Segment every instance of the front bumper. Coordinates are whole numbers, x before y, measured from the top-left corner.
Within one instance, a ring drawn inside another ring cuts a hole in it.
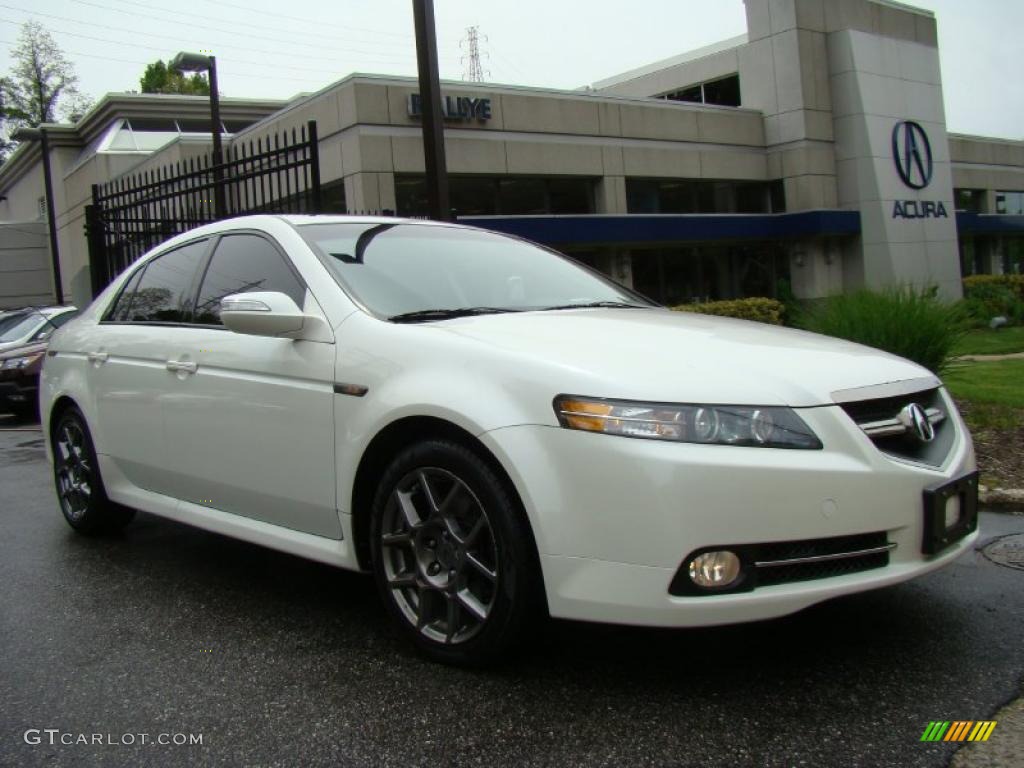
[[[27,377],[23,376],[15,379],[0,380],[0,412],[8,412],[27,409],[35,406],[38,398],[38,390],[39,376],[37,375]]]
[[[923,555],[924,489],[975,469],[974,451],[959,416],[952,412],[957,434],[945,464],[938,469],[896,460],[881,453],[838,407],[801,409],[800,414],[826,446],[820,451],[786,450],[679,444],[579,432],[556,427],[518,426],[488,432],[481,438],[507,468],[522,497],[537,540],[550,610],[555,617],[656,626],[695,626],[750,621],[788,614],[831,597],[898,583],[944,566],[973,544],[977,531],[935,555]],[[885,566],[863,572],[758,588],[744,593],[673,597],[668,588],[688,553],[704,548],[834,537],[884,531],[888,541],[897,544]]]

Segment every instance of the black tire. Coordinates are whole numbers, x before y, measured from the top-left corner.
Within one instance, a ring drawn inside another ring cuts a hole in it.
[[[402,633],[428,658],[450,664],[476,666],[496,661],[517,644],[540,611],[540,579],[528,524],[511,492],[487,463],[466,446],[446,440],[427,440],[401,451],[384,473],[373,502],[370,542],[375,580],[386,607]]]
[[[77,407],[71,406],[61,412],[51,430],[55,487],[60,507],[65,519],[72,528],[83,534],[97,534],[121,530],[134,516],[136,511],[109,501],[103,484],[93,443],[83,415]]]

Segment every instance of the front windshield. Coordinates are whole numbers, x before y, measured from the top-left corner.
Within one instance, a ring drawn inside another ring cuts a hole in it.
[[[315,249],[346,290],[369,311],[386,318],[440,310],[524,311],[593,304],[653,306],[647,299],[559,255],[526,242],[477,229],[397,223],[341,223],[301,225],[297,229]]]
[[[0,343],[15,341],[19,340],[30,334],[36,327],[44,323],[46,319],[34,313],[29,313],[24,315],[18,320],[7,326],[0,329]]]

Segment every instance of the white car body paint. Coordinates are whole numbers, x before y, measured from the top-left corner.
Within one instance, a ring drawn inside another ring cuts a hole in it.
[[[340,567],[360,568],[353,540],[353,483],[360,461],[375,435],[401,418],[426,416],[448,421],[477,438],[501,465],[517,489],[536,541],[552,616],[643,625],[690,626],[754,620],[790,613],[830,597],[903,581],[944,565],[971,546],[977,531],[935,556],[922,555],[922,490],[976,469],[971,440],[948,395],[941,392],[955,436],[942,466],[931,467],[883,454],[836,403],[862,388],[873,393],[940,384],[929,372],[906,360],[858,345],[793,330],[659,309],[583,309],[491,315],[400,325],[373,316],[349,298],[292,225],[312,221],[309,217],[254,216],[205,226],[162,244],[156,254],[200,237],[241,229],[261,231],[278,243],[308,287],[304,311],[326,321],[334,341],[307,341],[242,335],[219,329],[100,323],[131,271],[118,278],[79,316],[54,335],[41,379],[40,398],[44,425],[59,398],[71,398],[83,412],[93,437],[109,496],[115,501],[165,517]],[[561,427],[553,407],[554,396],[567,394],[654,402],[794,407],[825,447],[814,451],[674,443],[581,432]],[[723,595],[684,597],[670,595],[667,587],[687,554],[701,547],[835,537],[882,530],[896,547],[886,568]],[[363,397],[336,393],[335,384],[367,388]],[[174,361],[195,366],[195,372],[167,369]]]

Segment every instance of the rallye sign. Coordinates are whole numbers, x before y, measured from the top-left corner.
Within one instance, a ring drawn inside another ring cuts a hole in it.
[[[465,121],[476,120],[483,122],[491,119],[491,99],[484,97],[456,97],[447,95],[441,97],[441,112],[444,119]],[[422,117],[422,102],[420,94],[413,93],[408,96],[407,109],[409,117]]]

